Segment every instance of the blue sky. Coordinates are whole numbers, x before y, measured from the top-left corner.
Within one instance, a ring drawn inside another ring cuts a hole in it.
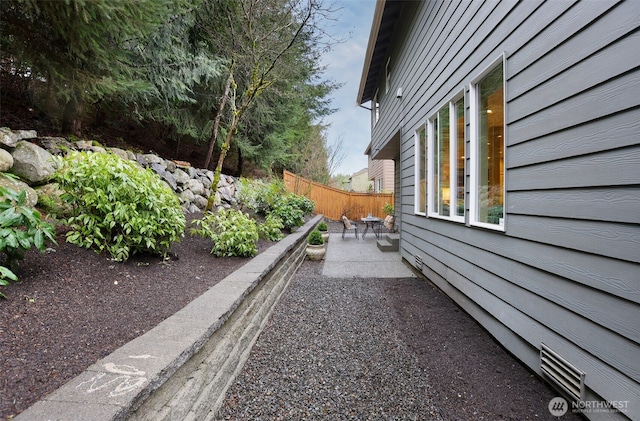
[[[327,132],[327,140],[329,145],[334,145],[338,142],[342,142],[342,151],[345,155],[344,159],[333,173],[352,174],[368,166],[367,157],[364,152],[370,141],[370,112],[356,105],[359,86],[376,1],[372,0],[336,0],[335,5],[342,8],[336,15],[337,20],[328,31],[347,41],[336,45],[324,55],[322,64],[327,66],[324,77],[344,85],[332,94],[332,107],[338,111],[324,119],[324,123],[329,125]]]

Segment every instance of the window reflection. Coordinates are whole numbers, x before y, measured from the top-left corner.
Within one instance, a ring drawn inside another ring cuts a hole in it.
[[[478,170],[478,192],[477,221],[493,224],[502,224],[504,199],[504,100],[503,77],[503,67],[501,63],[477,84],[478,96],[478,156],[477,160]]]

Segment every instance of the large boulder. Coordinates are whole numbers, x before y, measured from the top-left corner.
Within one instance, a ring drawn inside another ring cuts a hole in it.
[[[58,183],[49,183],[34,188],[38,196],[38,200],[41,206],[47,210],[47,212],[54,212],[60,215],[68,214],[72,209],[70,205],[65,203],[62,198],[64,191],[60,187]]]
[[[208,203],[208,201],[205,197],[197,195],[198,196],[195,196],[192,202],[194,204],[201,210],[205,210]]]
[[[154,163],[158,164],[162,164],[164,160],[160,157],[154,154],[136,154],[136,159],[139,164],[145,167],[147,167]],[[166,168],[166,165],[163,166]]]
[[[187,189],[192,191],[195,195],[203,195],[205,190],[204,184],[199,180],[195,179],[190,179],[185,182],[183,186],[185,190]]]
[[[173,174],[178,184],[183,184],[187,182],[190,178],[188,174],[186,172],[179,168],[177,168],[174,172]]]
[[[0,172],[6,172],[10,170],[13,166],[14,163],[13,158],[10,153],[3,149],[0,149]]]
[[[24,182],[19,180],[13,179],[3,175],[0,175],[0,187],[9,188],[19,193],[26,190],[26,206],[33,207],[37,204],[38,198],[36,191]],[[0,196],[0,200],[4,200],[4,197]]]
[[[119,148],[113,147],[108,148],[109,151],[124,160],[128,160],[130,158],[129,157],[126,151]]]
[[[82,151],[100,153],[106,153],[108,150],[100,146],[94,145],[93,141],[85,140],[75,141],[75,149]]]
[[[17,130],[13,131],[7,128],[2,127],[4,128],[0,128],[0,144],[11,148],[16,146],[18,142],[24,139],[33,139],[37,137],[37,132],[34,130]]]
[[[63,156],[70,150],[74,149],[74,144],[64,138],[60,137],[39,137],[38,140],[42,147],[50,153],[54,155],[58,155]]]
[[[195,197],[194,193],[190,190],[185,190],[177,195],[181,203],[192,203],[195,198]]]
[[[50,178],[60,166],[58,159],[44,149],[32,143],[24,141],[19,141],[12,153],[14,164],[11,171],[24,180],[30,185],[34,185],[41,184]]]
[[[168,171],[162,171],[162,173],[158,173],[162,180],[164,180],[169,186],[175,193],[178,189],[176,177],[170,172]]]

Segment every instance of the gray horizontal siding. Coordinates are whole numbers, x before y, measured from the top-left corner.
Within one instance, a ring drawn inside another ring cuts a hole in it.
[[[640,67],[640,54],[625,54],[629,51],[640,51],[640,33],[636,33],[621,39],[599,52],[578,63],[569,69],[558,74],[537,86],[533,95],[524,94],[515,98],[511,95],[516,93],[510,91],[510,100],[508,104],[510,121],[516,121],[564,100],[572,96],[580,94],[587,87],[598,85]],[[508,83],[516,90],[529,80],[527,75],[523,73],[510,79]],[[612,61],[616,63],[615,67],[611,65]],[[546,59],[542,63],[547,64]]]
[[[607,222],[563,219],[514,215],[508,215],[508,230],[510,236],[528,240],[598,255],[610,257],[640,263],[640,225],[616,224]],[[615,263],[611,263],[611,269],[615,269]]]
[[[396,191],[402,227],[401,254],[413,265],[417,255],[423,259],[423,273],[488,329],[500,341],[530,367],[540,373],[537,353],[542,341],[587,373],[587,386],[606,399],[640,402],[640,307],[640,139],[640,94],[640,64],[637,2],[593,1],[411,2],[392,47],[392,95],[382,98],[381,118],[372,133],[374,144],[383,145],[401,126],[400,159],[396,164],[399,184]],[[504,233],[414,214],[415,161],[413,131],[455,94],[468,88],[470,81],[504,52],[507,58],[506,161],[506,228]],[[403,100],[395,99],[396,88],[403,87]]]
[[[607,307],[608,309],[615,308],[621,313],[608,318],[601,309],[597,315],[587,306],[591,301],[586,294],[575,287],[567,287],[574,294],[572,303],[564,299],[559,305],[548,298],[552,298],[560,301],[558,295],[540,287],[544,280],[535,273],[518,274],[519,265],[514,264],[508,265],[488,252],[478,252],[473,260],[468,259],[469,248],[455,243],[456,251],[467,249],[463,257],[451,252],[451,245],[440,248],[431,242],[429,256],[439,261],[448,268],[455,268],[455,271],[448,270],[447,279],[457,276],[469,283],[474,283],[528,316],[595,356],[613,366],[620,368],[635,381],[640,382],[640,349],[637,345],[639,339],[637,327],[626,326],[625,333],[633,339],[621,336],[618,330],[608,329],[627,325],[629,320],[638,320],[640,316],[639,308],[618,299],[608,299],[616,303],[621,307]],[[518,282],[535,289],[536,294],[529,294]],[[601,305],[610,304],[603,295]],[[481,266],[474,264],[474,260],[483,262]],[[569,304],[574,311],[565,311]],[[500,275],[505,273],[509,276],[508,280]],[[490,268],[493,273],[484,268]]]
[[[529,166],[514,168],[507,171],[507,190],[523,190],[563,188],[584,188],[604,186],[624,186],[640,184],[640,172],[638,168],[640,161],[640,145],[617,149]]]
[[[519,50],[509,57],[509,75],[518,75],[519,83],[510,89],[509,96],[515,98],[532,89],[537,88],[547,80],[585,59],[588,55],[600,50],[629,32],[629,27],[636,27],[639,23],[637,5],[634,0],[624,2],[602,1],[587,1],[579,2],[550,26],[546,27],[539,35],[527,43]]]
[[[508,194],[507,212],[511,215],[516,214],[534,216],[542,216],[562,218],[570,217],[576,219],[634,224],[640,224],[640,194],[637,187],[626,187],[613,190],[608,188],[570,189],[540,190],[512,191]]]
[[[518,143],[514,145],[510,144],[507,150],[506,166],[510,169],[522,166],[599,152],[611,149],[615,149],[638,144],[638,133],[640,133],[640,108],[633,108],[608,117],[608,125],[602,125],[599,120],[595,120],[538,138],[531,141]]]
[[[619,112],[636,107],[640,105],[640,95],[629,95],[630,92],[636,92],[640,83],[640,72],[632,72],[607,82],[582,92],[582,93],[563,102],[556,104],[520,120],[511,123],[507,120],[507,138],[510,145],[539,137],[596,119],[600,119]]]
[[[585,379],[587,387],[597,390],[604,399],[611,400],[627,400],[633,404],[640,399],[640,384],[610,365],[595,357],[591,352],[586,351],[582,342],[580,347],[567,339],[562,333],[558,333],[528,316],[517,308],[504,301],[501,297],[490,292],[481,284],[475,283],[463,277],[429,255],[425,256],[424,260],[427,267],[425,273],[437,274],[449,284],[461,292],[467,299],[472,301],[487,312],[490,317],[479,313],[478,320],[485,326],[492,324],[491,318],[497,320],[505,327],[533,346],[538,346],[542,341],[564,356],[568,356],[571,363],[589,374]],[[630,366],[637,356],[632,348],[632,353],[622,353],[621,357]],[[533,359],[531,367],[540,374],[537,362]],[[519,349],[520,345],[505,344],[508,349]],[[572,326],[567,326],[560,323],[562,330],[570,330]]]
[[[543,341],[568,358],[571,363],[587,373],[587,386],[595,389],[608,400],[622,399],[637,402],[640,397],[637,361],[640,357],[637,343],[618,336],[612,331],[567,311],[561,306],[546,300],[542,296],[523,294],[519,287],[492,273],[488,272],[466,260],[467,254],[457,262],[458,257],[450,252],[451,248],[443,249],[433,244],[434,236],[432,232],[427,243],[423,237],[403,233],[403,242],[409,242],[403,251],[406,259],[412,262],[414,254],[422,257],[425,266],[423,272],[436,282],[441,278],[444,290],[456,288],[465,298],[456,300],[465,308],[465,301],[472,301],[492,316],[477,314],[480,324],[492,326],[497,321],[536,348]],[[632,320],[637,318],[637,306],[626,305],[624,315]],[[530,285],[535,286],[540,280],[527,278],[523,275],[519,279],[527,279]],[[491,256],[487,254],[477,254],[477,261]],[[624,319],[618,314],[616,324],[624,324]],[[533,360],[532,369],[540,372],[537,362]],[[588,312],[587,305],[575,303]],[[514,346],[518,350],[520,345],[506,344],[507,348]],[[630,335],[637,337],[637,330],[632,330]],[[508,333],[497,333],[498,338]],[[505,301],[507,297],[512,297],[512,301]],[[511,270],[518,270],[510,266],[506,267]],[[554,295],[560,299],[556,290]],[[568,284],[569,292],[573,289]],[[600,318],[607,318],[603,313]],[[605,338],[613,340],[612,344]],[[550,286],[555,280],[550,280]],[[456,249],[461,245],[455,244]]]
[[[424,251],[430,249],[433,236],[452,239],[457,242],[439,246],[445,250],[457,251],[459,255],[473,261],[480,267],[484,265],[481,261],[471,260],[481,251],[486,251],[499,258],[499,265],[512,268],[514,264],[521,264],[541,271],[552,276],[559,282],[569,282],[590,288],[596,292],[605,293],[640,305],[640,283],[638,283],[638,263],[621,261],[600,255],[590,255],[571,249],[538,242],[527,242],[517,238],[506,237],[482,230],[469,229],[461,224],[454,224],[414,215],[403,215],[405,224],[403,233],[403,241],[407,247],[414,246]],[[469,245],[469,256],[456,250],[458,246],[466,249]],[[503,278],[510,278],[505,273]],[[424,234],[424,230],[428,230],[428,234]]]

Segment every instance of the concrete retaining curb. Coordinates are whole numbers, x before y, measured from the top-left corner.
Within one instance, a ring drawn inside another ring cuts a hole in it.
[[[299,229],[251,260],[179,311],[145,334],[131,341],[96,363],[66,384],[15,417],[17,421],[59,420],[63,421],[108,420],[213,420],[227,390],[244,364],[270,313],[304,258],[307,234],[322,220],[319,214]]]

